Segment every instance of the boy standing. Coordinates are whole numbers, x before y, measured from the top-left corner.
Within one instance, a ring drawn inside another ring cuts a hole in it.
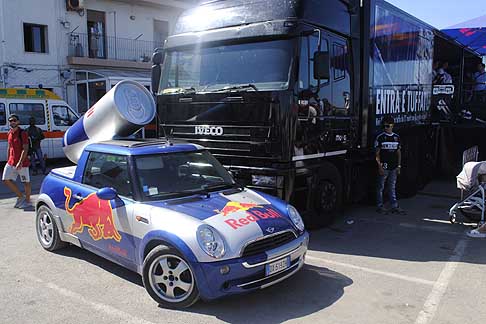
[[[379,173],[377,189],[377,212],[382,214],[387,213],[383,203],[383,194],[385,187],[386,182],[387,184],[387,193],[390,200],[391,208],[392,213],[404,214],[406,212],[398,206],[395,189],[396,185],[397,177],[400,173],[401,169],[401,162],[400,139],[399,135],[393,132],[394,120],[392,116],[385,116],[382,121],[382,125],[385,131],[378,135],[375,142],[376,154],[376,161],[378,165],[378,175]]]
[[[11,114],[8,119],[10,127],[11,128],[8,134],[7,159],[7,162],[4,168],[2,179],[6,186],[15,193],[18,197],[14,207],[17,208],[27,208],[32,206],[30,200],[31,188],[29,170],[29,158],[28,160],[29,141],[27,132],[21,129],[19,126],[20,121],[18,116],[14,114]],[[25,198],[13,181],[15,181],[19,175],[24,186],[25,192]]]

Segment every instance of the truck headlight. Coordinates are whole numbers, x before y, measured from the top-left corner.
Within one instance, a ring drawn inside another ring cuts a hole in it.
[[[201,225],[197,231],[197,239],[200,246],[205,253],[214,258],[221,258],[225,253],[225,247],[223,238],[221,236],[215,229],[208,225]]]
[[[287,208],[289,216],[291,220],[297,229],[301,231],[304,231],[305,229],[304,223],[299,213],[296,209],[296,208],[289,204]]]
[[[252,185],[261,186],[273,187],[277,187],[279,188],[283,187],[283,183],[284,177],[282,176],[277,176],[257,175],[253,175],[251,176],[252,180]]]

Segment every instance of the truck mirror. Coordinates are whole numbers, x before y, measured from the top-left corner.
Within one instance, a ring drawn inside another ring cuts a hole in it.
[[[152,56],[152,63],[155,65],[160,65],[163,63],[164,57],[165,52],[163,50],[157,49],[156,50]]]
[[[109,187],[105,187],[100,189],[96,192],[97,197],[103,200],[111,200],[116,198],[117,196],[117,191],[113,188]]]
[[[325,51],[318,51],[314,53],[313,63],[314,61],[314,79],[321,80],[328,80],[330,76],[329,70],[330,70],[329,56],[329,52]]]
[[[153,65],[151,71],[151,89],[153,94],[157,94],[159,89],[161,74],[161,65]]]

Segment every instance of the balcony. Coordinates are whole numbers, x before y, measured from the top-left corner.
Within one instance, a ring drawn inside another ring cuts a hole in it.
[[[161,47],[162,44],[150,41],[137,40],[92,34],[70,33],[68,35],[69,46],[68,57],[68,63],[75,65],[86,65],[102,67],[121,67],[128,68],[149,69],[151,66],[150,60],[153,52],[156,47]]]

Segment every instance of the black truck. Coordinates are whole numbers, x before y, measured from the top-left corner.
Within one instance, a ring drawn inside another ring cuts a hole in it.
[[[399,191],[404,195],[412,195],[429,177],[435,165],[437,132],[430,120],[430,111],[432,95],[434,41],[437,30],[382,0],[223,0],[205,2],[181,15],[163,49],[153,55],[152,88],[156,89],[160,136],[182,139],[205,146],[232,172],[236,179],[248,186],[277,196],[296,205],[309,227],[328,225],[344,203],[373,199],[376,175],[374,139],[381,130],[380,122],[385,115],[393,116],[402,141],[402,174],[399,181]]]

